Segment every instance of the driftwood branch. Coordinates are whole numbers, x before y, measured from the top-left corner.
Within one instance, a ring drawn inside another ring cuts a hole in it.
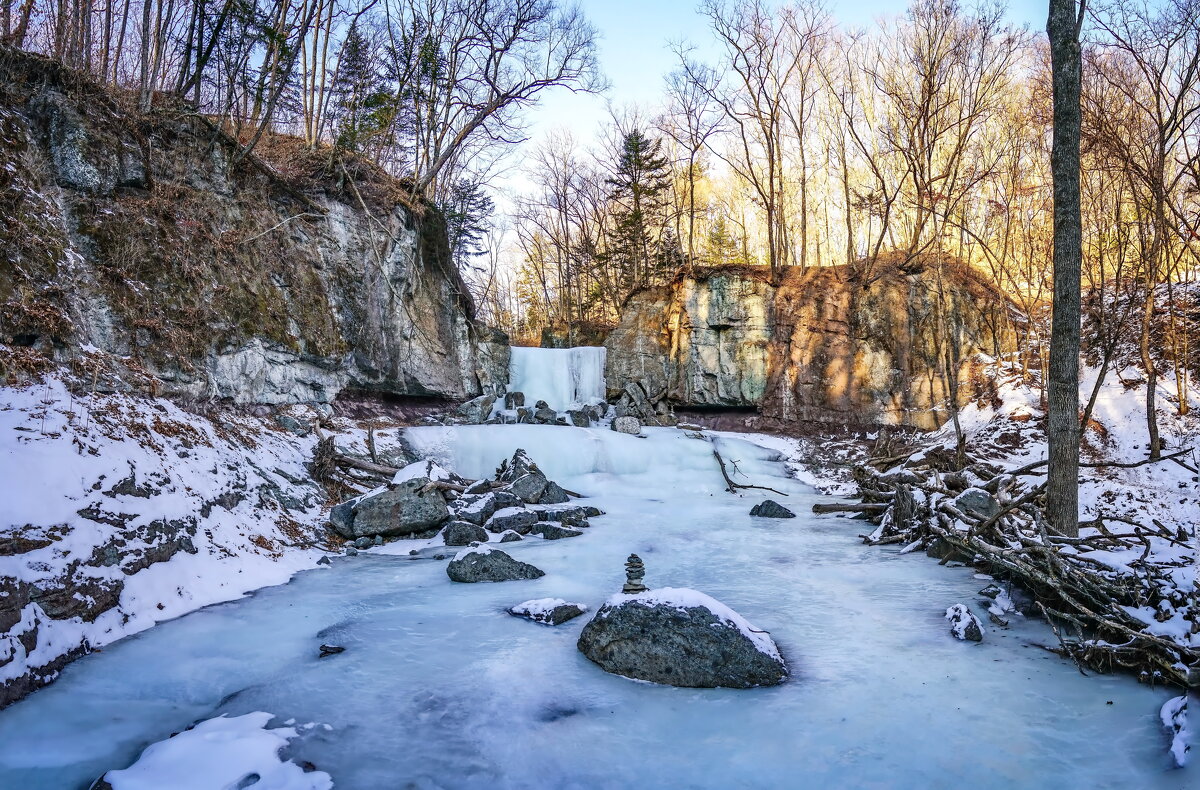
[[[885,512],[891,507],[891,503],[817,503],[812,506],[812,512],[822,514],[846,512],[881,514]]]
[[[727,492],[734,493],[739,489],[751,489],[764,490],[779,494],[782,496],[789,496],[785,493],[769,487],[749,484],[740,484],[733,481],[727,472],[724,460],[718,451],[714,448],[713,453],[719,464],[722,475],[727,485]]]

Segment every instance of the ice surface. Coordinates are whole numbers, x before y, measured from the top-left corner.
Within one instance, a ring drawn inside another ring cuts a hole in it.
[[[785,477],[776,452],[721,438],[719,451],[753,482],[781,489],[798,517],[781,524],[748,516],[758,497],[726,494],[709,443],[670,429],[648,429],[646,440],[599,430],[544,426],[473,426],[409,430],[416,449],[435,448],[443,467],[474,479],[522,446],[550,477],[608,513],[571,541],[523,541],[505,545],[505,551],[546,571],[541,579],[494,585],[458,585],[447,579],[444,562],[371,554],[336,559],[331,568],[300,573],[291,583],[165,623],[69,665],[55,684],[0,713],[0,788],[81,788],[105,770],[131,765],[144,747],[200,719],[266,710],[285,720],[328,723],[333,729],[292,745],[289,756],[330,773],[338,790],[390,788],[1007,788],[1068,787],[1179,790],[1192,779],[1172,767],[1158,711],[1172,693],[1118,675],[1082,677],[1072,664],[1032,645],[1057,643],[1041,623],[1018,617],[1007,631],[985,624],[985,642],[968,645],[951,638],[942,615],[949,604],[974,600],[980,584],[970,568],[941,567],[920,554],[901,556],[898,547],[864,547],[859,521],[811,516],[812,489]],[[644,559],[650,588],[690,587],[718,599],[773,636],[793,672],[787,684],[757,690],[681,689],[642,684],[604,673],[580,654],[575,645],[586,616],[553,629],[532,629],[505,610],[527,599],[553,597],[597,606],[620,589],[630,552]],[[345,653],[318,660],[321,643],[342,645]]]
[[[605,347],[579,347],[567,349],[549,349],[515,346],[511,350],[509,390],[522,392],[526,397],[526,405],[531,407],[539,400],[544,400],[552,408],[559,411],[605,398]]]
[[[294,762],[280,759],[279,752],[298,734],[296,729],[285,727],[267,730],[266,725],[273,717],[270,713],[255,712],[232,718],[223,716],[199,723],[194,728],[149,746],[129,769],[109,772],[106,778],[114,790],[221,790],[225,788],[258,787],[271,790],[329,790],[333,785],[329,774],[320,771],[306,772]]]

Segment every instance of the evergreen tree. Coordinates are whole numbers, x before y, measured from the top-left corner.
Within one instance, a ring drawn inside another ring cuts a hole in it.
[[[335,101],[336,143],[338,147],[353,151],[360,151],[367,140],[375,133],[388,126],[386,116],[390,103],[368,42],[354,22],[348,30],[340,53],[336,76],[332,88]]]
[[[449,241],[454,261],[460,269],[468,263],[470,258],[484,253],[480,245],[490,226],[490,220],[495,208],[492,198],[488,196],[478,182],[462,179],[452,185],[447,199],[441,206],[446,221]]]
[[[670,264],[661,244],[665,225],[667,191],[670,185],[670,174],[666,157],[661,152],[661,140],[651,139],[638,130],[633,130],[624,136],[613,176],[605,180],[612,188],[610,195],[617,207],[614,213],[614,229],[607,241],[606,257],[617,265],[628,288],[633,289],[646,284],[657,275],[662,275]]]

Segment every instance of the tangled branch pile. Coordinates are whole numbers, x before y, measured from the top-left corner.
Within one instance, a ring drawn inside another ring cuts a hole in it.
[[[938,447],[903,458],[893,457],[855,468],[862,505],[814,507],[824,511],[839,509],[863,513],[878,527],[864,540],[871,545],[903,543],[905,552],[921,549],[945,562],[958,559],[1028,591],[1060,640],[1056,651],[1073,659],[1081,669],[1133,671],[1144,681],[1188,685],[1189,670],[1200,673],[1200,604],[1196,597],[1195,575],[1196,555],[1185,526],[1169,527],[1152,518],[1148,524],[1123,516],[1100,516],[1081,525],[1080,538],[1050,534],[1041,508],[1045,484],[1029,484],[1024,478],[1036,475],[1043,462],[1007,471],[969,457],[961,459]],[[1185,464],[1176,453],[1161,460]]]

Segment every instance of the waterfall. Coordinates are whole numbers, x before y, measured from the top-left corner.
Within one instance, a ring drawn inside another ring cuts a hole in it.
[[[606,348],[602,347],[580,347],[565,349],[552,349],[528,347],[512,347],[511,352],[509,390],[525,393],[527,405],[543,399],[551,408],[560,411],[583,404],[603,400],[606,395],[606,385],[604,373]]]

